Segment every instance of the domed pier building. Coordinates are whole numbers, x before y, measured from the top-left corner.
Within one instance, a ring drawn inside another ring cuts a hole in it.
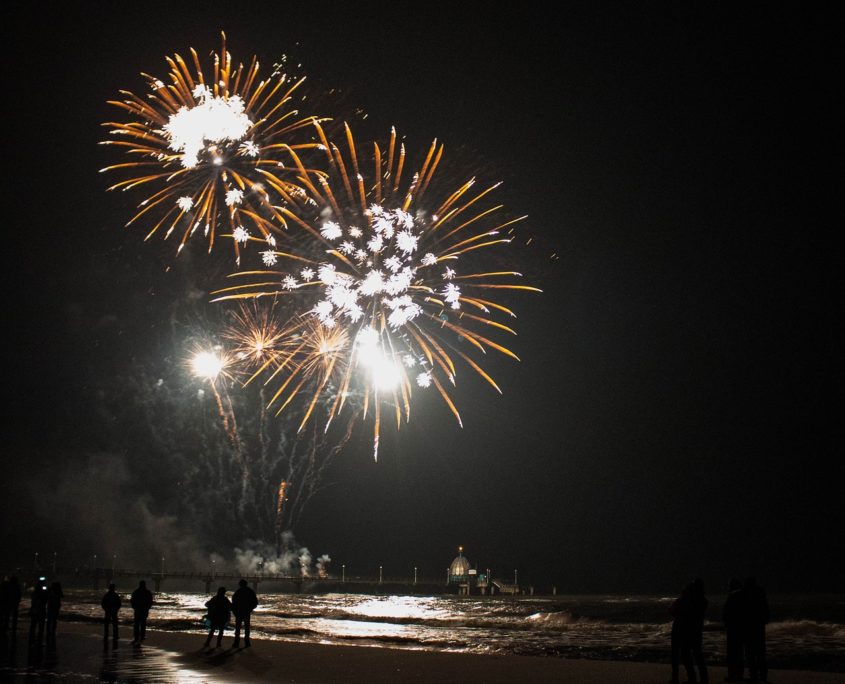
[[[458,593],[462,595],[466,595],[477,592],[483,594],[487,593],[489,571],[485,574],[479,574],[476,569],[471,567],[469,560],[463,554],[463,547],[458,547],[458,554],[451,563],[447,571],[447,584],[451,585],[455,583],[458,587]]]

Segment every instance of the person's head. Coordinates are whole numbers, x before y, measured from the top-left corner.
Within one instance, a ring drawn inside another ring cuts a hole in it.
[[[734,577],[729,580],[729,591],[734,591],[738,590],[742,588],[742,582],[738,578]]]
[[[744,585],[746,589],[751,589],[755,588],[757,584],[756,579],[755,577],[751,576],[745,579]]]
[[[244,578],[239,581],[239,585],[242,589],[243,588],[247,587],[247,582]]]
[[[146,582],[143,580],[142,579],[139,583],[139,588],[143,589],[146,588]]]
[[[116,585],[114,583],[110,583],[108,586],[108,591],[112,593],[114,593],[116,589]]]
[[[223,586],[222,586],[218,588],[217,593],[218,596],[225,596],[226,590],[227,589]]]

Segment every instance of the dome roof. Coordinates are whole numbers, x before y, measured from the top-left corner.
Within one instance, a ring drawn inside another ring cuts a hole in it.
[[[464,576],[469,574],[470,564],[468,560],[460,553],[452,562],[450,566],[449,573],[452,576]]]

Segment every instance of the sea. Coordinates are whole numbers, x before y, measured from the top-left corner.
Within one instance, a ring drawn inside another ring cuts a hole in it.
[[[255,637],[286,641],[439,651],[654,662],[668,662],[671,625],[668,610],[675,597],[643,595],[499,596],[320,594],[259,594],[260,606],[253,615],[252,628]],[[769,667],[839,672],[845,672],[845,595],[769,595],[772,619],[766,631]],[[203,620],[207,593],[158,593],[148,624],[150,628],[204,634]],[[62,608],[62,620],[91,621],[101,619],[101,591],[68,589]],[[721,602],[711,598],[704,634],[704,649],[710,663],[724,663],[724,631],[720,622]],[[130,624],[131,614],[126,595],[121,616]]]

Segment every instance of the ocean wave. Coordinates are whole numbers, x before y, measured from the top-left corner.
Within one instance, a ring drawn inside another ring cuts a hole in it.
[[[819,622],[808,620],[787,620],[785,621],[773,622],[768,625],[767,631],[770,636],[784,636],[799,637],[803,636],[824,637],[839,639],[845,641],[845,625],[837,623],[825,622]]]
[[[559,611],[547,613],[540,612],[530,615],[526,618],[534,628],[553,629],[559,629],[570,626],[574,622],[578,622],[577,618],[567,611]]]

